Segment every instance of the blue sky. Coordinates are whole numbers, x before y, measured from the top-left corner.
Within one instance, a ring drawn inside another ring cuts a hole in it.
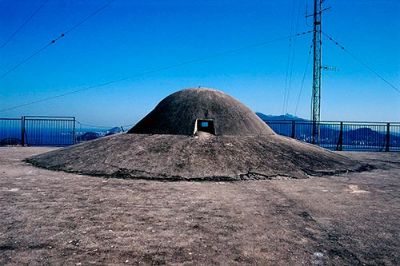
[[[48,101],[0,113],[0,117],[11,117],[25,115],[57,115],[76,116],[79,121],[97,125],[125,125],[135,123],[167,95],[180,89],[199,86],[216,88],[224,91],[248,105],[252,110],[268,114],[294,113],[303,75],[306,70],[306,76],[296,115],[306,118],[310,118],[311,76],[311,60],[307,70],[306,65],[312,35],[302,36],[292,40],[290,47],[288,39],[249,49],[204,61],[146,75],[136,75],[142,72],[281,37],[311,29],[304,17],[307,5],[311,11],[312,1],[308,0],[256,1],[223,0],[217,1],[205,0],[191,1],[179,0],[139,1],[115,0],[104,10],[84,23],[51,46],[0,80],[0,109],[2,109],[125,77],[133,77],[126,80]],[[326,0],[324,5],[332,8],[324,13],[323,29],[399,89],[400,81],[400,2],[396,0]],[[337,67],[337,71],[323,71],[321,120],[400,121],[400,94],[325,38],[323,48],[323,64]],[[0,72],[3,73],[94,11],[108,1],[69,1],[49,0],[43,7],[15,37],[0,50]],[[0,4],[0,44],[5,41],[43,1],[3,0]],[[287,107],[283,106],[285,88],[291,83]],[[289,52],[293,62],[288,64]]]

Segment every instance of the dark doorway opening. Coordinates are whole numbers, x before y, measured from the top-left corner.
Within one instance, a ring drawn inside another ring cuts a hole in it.
[[[211,119],[197,119],[196,122],[195,129],[195,133],[199,131],[204,132],[205,132],[216,135],[215,134],[215,132],[214,121]]]

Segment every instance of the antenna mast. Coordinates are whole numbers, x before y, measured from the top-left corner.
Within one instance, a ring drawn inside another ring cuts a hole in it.
[[[314,0],[313,25],[313,75],[312,98],[312,123],[313,121],[312,130],[312,143],[315,144],[319,143],[320,139],[320,111],[321,89],[321,80],[322,58],[322,27],[321,23],[322,17],[322,4],[323,0]]]

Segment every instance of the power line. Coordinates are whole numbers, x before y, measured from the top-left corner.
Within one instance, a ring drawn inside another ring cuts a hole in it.
[[[287,39],[296,36],[296,37],[305,35],[313,31],[305,31],[292,35],[278,38],[258,43],[252,44],[238,48],[225,51],[213,54],[207,56],[186,61],[150,70],[137,73],[131,76],[118,79],[83,88],[67,92],[57,95],[44,98],[30,102],[2,109],[0,109],[0,112],[8,111],[27,106],[38,103],[44,102],[69,95],[78,93],[84,91],[90,90],[95,88],[102,87],[115,83],[123,81],[137,77],[155,73],[171,69],[204,61],[207,61],[214,58],[221,57],[228,54],[236,53],[241,51],[264,46],[271,43]]]
[[[282,107],[282,113],[284,114],[285,112],[287,99],[288,97],[288,89],[289,91],[288,84],[288,80],[290,64],[292,59],[292,47],[293,43],[292,38],[289,38],[288,51],[288,55],[286,65],[285,80],[284,91],[284,95]],[[294,31],[294,18],[295,6],[293,5],[290,13],[290,17],[292,18],[290,25],[290,35],[292,35]]]
[[[386,79],[380,74],[362,60],[358,57],[352,53],[341,44],[334,39],[329,35],[324,32],[321,33],[326,37],[342,50],[345,52],[356,61],[365,67],[383,81],[399,93],[400,93],[400,89],[398,88]]]
[[[285,86],[284,93],[284,97],[282,109],[282,113],[284,114],[288,112],[288,110],[290,95],[292,86],[292,82],[293,72],[296,50],[296,38],[290,38],[289,41],[289,48],[287,64],[286,69]],[[296,2],[295,0],[294,3],[292,7],[291,17],[291,19],[292,17],[290,34],[293,34],[293,32],[297,32],[298,28],[301,9],[301,3],[299,2],[297,7]],[[297,13],[296,17],[295,14],[296,7],[298,8]]]
[[[292,80],[294,64],[295,60],[296,48],[296,38],[294,38],[292,52],[292,59],[290,67],[289,78],[288,89],[286,101],[286,106],[285,113],[289,112],[288,111],[289,100],[292,87]],[[298,28],[299,21],[301,8],[301,4],[299,3],[296,22],[295,28],[295,32],[297,32]]]
[[[49,0],[44,0],[40,6],[31,13],[23,23],[12,33],[9,37],[0,47],[0,49],[4,48],[22,29],[26,26],[39,11],[45,6],[48,1]]]
[[[115,1],[116,0],[110,0],[105,3],[105,4],[101,6],[93,12],[91,13],[80,21],[72,26],[63,33],[66,34],[67,34],[73,31],[80,26],[86,22],[90,19],[95,16],[108,7],[111,3]]]
[[[306,65],[304,73],[302,78],[300,90],[298,95],[295,110],[294,114],[296,117],[301,96],[304,86],[304,84],[308,68],[311,56],[312,48],[313,48],[313,44],[311,44],[310,47],[309,51]]]
[[[65,36],[67,34],[75,30],[80,26],[93,17],[99,13],[111,4],[111,3],[116,0],[109,0],[103,5],[75,24],[62,33],[56,38],[51,40],[51,41],[44,45],[33,53],[19,62],[13,66],[8,70],[2,74],[0,75],[0,79],[2,79],[18,68],[22,65],[26,63],[36,56],[41,53],[49,47]]]
[[[37,50],[35,52],[18,63],[5,72],[0,76],[0,79],[2,79],[15,70],[19,67],[27,62],[37,55],[44,51],[45,50],[54,43],[61,38],[65,36],[64,35],[60,35],[60,36],[53,40]]]

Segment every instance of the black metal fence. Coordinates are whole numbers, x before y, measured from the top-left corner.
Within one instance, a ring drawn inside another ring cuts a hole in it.
[[[328,121],[319,123],[319,138],[315,144],[331,150],[356,151],[400,151],[400,123],[358,122],[344,122]],[[265,121],[276,133],[310,143],[312,143],[312,127],[313,125],[311,121],[297,121],[289,120],[277,121],[273,120],[271,121]]]
[[[76,135],[75,126],[75,117],[60,117],[38,116],[24,116],[20,118],[0,118],[0,146],[8,145],[37,146],[65,146],[75,144]]]
[[[9,145],[44,146],[66,146],[74,144],[78,142],[90,140],[110,134],[122,132],[125,130],[117,127],[109,129],[103,128],[100,129],[84,127],[80,123],[77,129],[75,117],[24,116],[20,118],[0,118],[0,146]],[[328,149],[334,150],[355,151],[400,151],[400,123],[356,122],[320,122],[319,127],[319,138],[316,144]],[[312,142],[312,122],[308,121],[300,121],[284,120],[282,121],[273,120],[269,121],[265,121],[276,133],[310,143]]]

